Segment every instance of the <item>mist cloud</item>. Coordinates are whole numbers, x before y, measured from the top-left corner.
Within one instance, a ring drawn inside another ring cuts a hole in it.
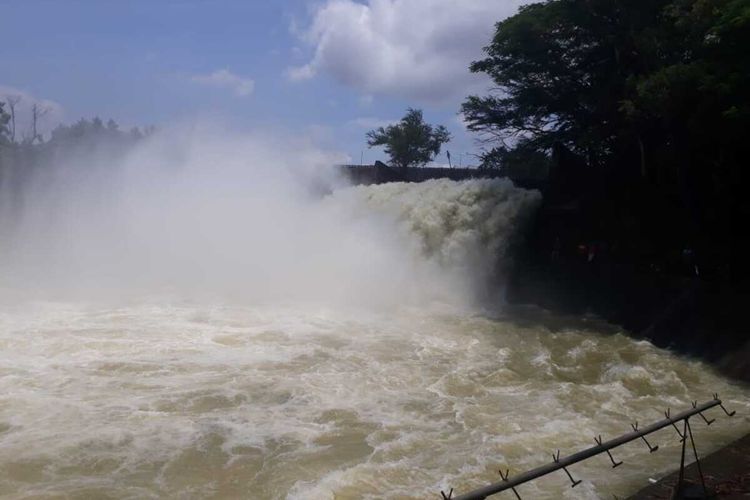
[[[100,148],[81,150],[68,157],[53,157],[53,164],[31,169],[31,177],[0,183],[0,197],[13,193],[14,202],[0,212],[0,290],[20,290],[68,299],[79,295],[86,299],[175,292],[179,297],[222,297],[254,302],[314,301],[327,304],[400,305],[436,300],[456,304],[469,302],[476,277],[487,278],[523,216],[531,210],[538,196],[499,181],[441,182],[348,188],[331,167],[345,159],[338,153],[322,149],[306,137],[274,136],[261,132],[234,133],[214,125],[174,127],[151,135],[125,154]]]
[[[154,134],[123,156],[97,148],[94,155],[83,151],[33,170],[20,189],[17,180],[0,187],[2,197],[14,190],[15,210],[5,210],[0,218],[0,287],[66,298],[80,295],[85,299],[172,292],[182,297],[218,296],[253,301],[311,300],[332,303],[359,301],[367,303],[396,302],[418,292],[432,273],[418,270],[404,254],[403,236],[394,231],[389,216],[358,211],[356,199],[332,201],[325,198],[326,189],[339,183],[330,167],[344,159],[340,154],[320,148],[304,137],[272,136],[259,132],[238,134],[213,125],[173,127]]]

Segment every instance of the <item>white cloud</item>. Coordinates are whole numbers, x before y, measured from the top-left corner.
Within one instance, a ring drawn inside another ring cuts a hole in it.
[[[375,129],[381,127],[386,127],[393,124],[398,123],[399,120],[385,120],[372,117],[360,117],[349,121],[348,123],[349,125],[365,129]]]
[[[47,99],[39,98],[26,91],[12,87],[0,85],[0,101],[5,102],[10,100],[18,101],[15,106],[16,122],[16,130],[15,139],[19,140],[32,137],[32,109],[35,103],[42,116],[38,119],[37,126],[37,132],[44,136],[48,133],[62,121],[64,113],[63,107],[57,102]],[[10,106],[7,104],[3,107],[6,112],[10,113]]]
[[[241,77],[233,73],[226,69],[221,69],[206,75],[196,75],[191,77],[192,82],[202,85],[231,90],[237,97],[245,97],[251,95],[254,90],[254,80],[249,78]]]
[[[471,62],[482,57],[482,48],[490,42],[496,22],[514,14],[527,0],[369,0],[362,4],[351,0],[327,0],[315,10],[310,24],[300,37],[314,48],[314,55],[308,63],[290,68],[287,73],[290,79],[299,81],[312,78],[320,73],[327,73],[339,81],[369,95],[392,95],[423,101],[442,101],[465,96],[466,92],[480,89],[488,82],[483,76],[471,74],[468,67]]]
[[[289,78],[293,81],[299,81],[303,80],[310,79],[315,76],[316,71],[312,68],[310,64],[305,64],[307,65],[297,67],[293,67],[289,68],[287,73]]]

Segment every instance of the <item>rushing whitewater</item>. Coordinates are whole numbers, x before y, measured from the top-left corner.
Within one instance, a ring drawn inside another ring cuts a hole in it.
[[[629,422],[659,420],[664,407],[689,408],[691,398],[706,399],[716,390],[739,415],[748,415],[747,393],[713,374],[709,368],[591,324],[546,326],[544,316],[530,324],[441,310],[403,310],[387,315],[360,310],[293,307],[234,307],[162,300],[116,307],[45,303],[15,307],[2,315],[0,342],[0,496],[21,499],[62,493],[69,498],[273,498],[277,499],[436,498],[440,488],[456,487],[459,492],[497,479],[496,469],[507,464],[516,472],[548,462],[551,448],[571,452],[591,445],[595,434],[611,437],[629,430]],[[524,487],[528,498],[605,498],[613,493],[621,497],[676,465],[679,444],[669,429],[653,437],[661,452],[651,455],[638,442],[618,450],[617,458],[626,462],[614,475],[604,457],[576,466],[575,475],[588,481],[572,491],[562,478],[554,476]],[[695,428],[700,451],[705,453],[749,430],[745,416]]]
[[[630,422],[658,420],[665,406],[681,409],[716,392],[742,416],[750,410],[747,390],[716,375],[709,367],[632,339],[591,318],[558,318],[538,310],[500,307],[503,272],[541,196],[498,180],[346,187],[327,177],[334,191],[321,196],[319,167],[335,159],[304,143],[205,135],[159,136],[113,166],[87,157],[63,166],[64,177],[46,170],[29,180],[16,211],[0,213],[0,273],[0,496],[10,498],[249,498],[278,499],[439,498],[439,489],[463,491],[496,480],[501,465],[517,472],[546,463],[553,448],[569,452],[592,445],[594,435],[612,436],[628,431]],[[671,431],[655,435],[661,452],[650,455],[637,443],[617,450],[625,464],[613,473],[604,458],[577,465],[574,473],[587,481],[572,491],[562,477],[547,477],[523,487],[528,498],[600,498],[626,495],[675,465],[679,443]],[[748,431],[748,418],[739,416],[696,431],[700,452],[707,452]]]

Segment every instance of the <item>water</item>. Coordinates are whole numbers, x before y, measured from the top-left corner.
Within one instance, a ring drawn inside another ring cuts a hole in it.
[[[9,498],[297,498],[302,499],[387,498],[435,498],[439,488],[455,487],[459,492],[497,479],[496,470],[507,463],[515,473],[545,463],[557,447],[565,453],[588,447],[597,433],[609,438],[629,430],[630,421],[658,421],[665,406],[683,410],[695,398],[706,401],[715,390],[739,413],[733,420],[719,416],[711,428],[695,424],[699,450],[705,453],[749,430],[747,392],[716,375],[707,367],[618,334],[597,323],[566,324],[539,311],[526,312],[521,321],[446,310],[405,309],[386,315],[359,310],[340,311],[314,306],[209,306],[162,299],[115,307],[59,303],[18,304],[0,318],[0,495]],[[650,439],[662,448],[651,456],[640,442],[627,445],[614,454],[626,464],[612,472],[604,456],[573,467],[574,475],[587,480],[574,491],[557,475],[522,487],[527,498],[602,498],[631,492],[677,464],[678,441],[669,428]]]
[[[434,182],[339,189],[327,197],[311,196],[287,170],[302,158],[331,159],[300,147],[273,147],[247,139],[187,142],[159,139],[118,164],[67,171],[64,181],[45,178],[24,190],[17,212],[0,212],[0,492],[2,498],[248,498],[279,499],[438,498],[440,489],[462,492],[498,480],[497,468],[509,466],[513,474],[549,462],[556,448],[565,454],[593,445],[596,434],[607,439],[628,431],[634,419],[644,424],[661,419],[667,405],[677,412],[718,392],[738,417],[720,418],[711,428],[695,425],[699,452],[706,453],[750,431],[748,390],[717,375],[710,367],[632,339],[593,318],[559,318],[540,310],[502,306],[502,278],[512,262],[506,257],[540,197],[503,181]],[[608,498],[627,495],[678,464],[676,435],[669,428],[652,437],[661,450],[650,455],[641,443],[632,443],[614,452],[626,464],[612,472],[606,457],[597,457],[571,469],[584,483],[572,491],[561,473],[521,487],[524,498]],[[271,170],[248,169],[249,158]]]

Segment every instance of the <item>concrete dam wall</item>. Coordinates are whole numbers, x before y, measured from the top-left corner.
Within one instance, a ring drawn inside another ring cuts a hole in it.
[[[356,185],[362,185],[381,184],[391,182],[421,182],[432,179],[449,179],[457,181],[479,178],[500,178],[507,177],[502,171],[490,169],[464,168],[438,168],[430,167],[416,168],[418,167],[399,169],[390,167],[381,162],[377,162],[373,165],[343,165],[337,166],[346,178]],[[537,180],[526,180],[512,179],[515,185],[529,189],[541,189],[545,187],[546,182]]]

